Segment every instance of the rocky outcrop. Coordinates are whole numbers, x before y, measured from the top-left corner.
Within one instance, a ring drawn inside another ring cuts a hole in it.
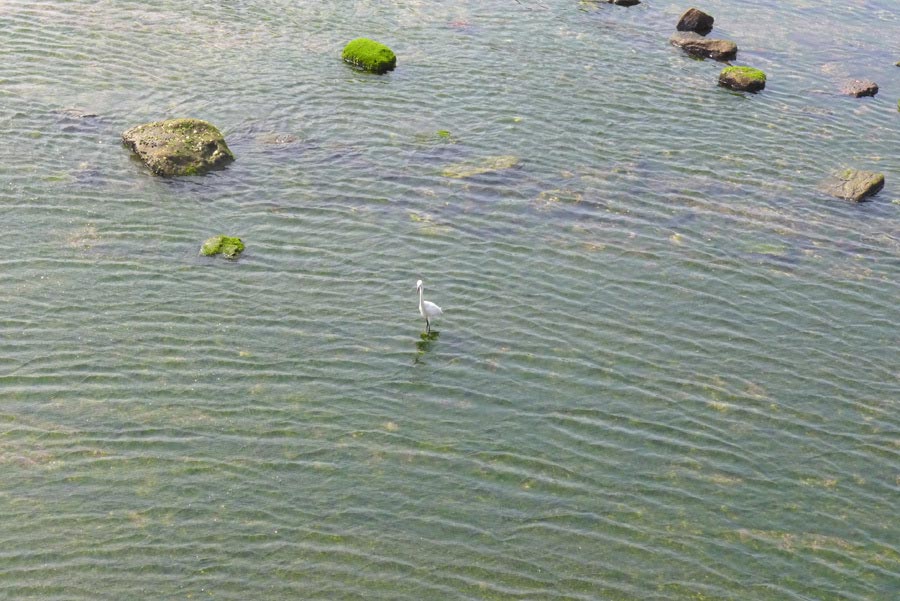
[[[342,60],[362,70],[374,73],[381,74],[394,69],[396,65],[396,57],[393,51],[385,45],[367,38],[357,38],[347,44],[342,53]]]
[[[719,85],[738,91],[743,91],[756,92],[765,88],[766,82],[766,74],[760,70],[750,67],[740,66],[731,66],[723,69],[719,76]]]
[[[235,258],[244,250],[245,246],[240,238],[221,235],[208,238],[201,247],[200,254],[207,256],[211,256],[220,254],[230,259]]]
[[[195,119],[174,119],[140,125],[125,131],[122,136],[124,144],[135,152],[149,167],[155,174],[163,176],[198,175],[213,169],[220,168],[234,160],[234,156],[226,144],[224,138],[218,129],[206,121]]]
[[[678,32],[670,38],[671,44],[681,48],[687,53],[698,57],[726,61],[735,59],[738,51],[737,45],[733,42],[725,40],[708,39],[694,32]]]
[[[712,30],[714,21],[713,17],[695,8],[691,8],[682,14],[677,24],[676,29],[683,32],[694,32],[700,35],[707,35]]]
[[[822,185],[824,191],[835,197],[856,202],[860,202],[880,191],[883,187],[885,182],[884,175],[880,173],[850,169],[845,169],[827,179]]]
[[[878,85],[875,82],[863,80],[853,80],[844,84],[841,90],[843,94],[858,97],[875,96],[879,89]]]

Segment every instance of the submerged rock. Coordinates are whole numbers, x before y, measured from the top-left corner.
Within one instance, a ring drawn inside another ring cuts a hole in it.
[[[396,65],[396,57],[392,50],[383,44],[367,38],[357,38],[347,44],[342,53],[342,60],[362,70],[380,74],[394,69]]]
[[[122,136],[124,144],[133,150],[150,168],[155,174],[163,176],[196,175],[224,166],[234,160],[234,156],[227,146],[223,137],[219,130],[208,122],[196,119],[174,119],[140,125],[125,131]]]
[[[640,4],[640,0],[607,0],[609,3],[621,6],[626,6],[626,7],[635,5]]]
[[[450,165],[442,171],[442,176],[453,178],[465,178],[477,175],[499,171],[514,167],[519,164],[519,158],[511,155],[505,155],[503,156],[489,157],[477,162],[467,162]]]
[[[852,96],[857,97],[875,96],[879,89],[878,85],[875,82],[862,80],[853,80],[846,83],[842,88],[842,93]]]
[[[221,235],[208,238],[201,247],[200,254],[207,256],[211,256],[221,254],[228,258],[234,258],[244,250],[245,246],[240,238]]]
[[[735,43],[727,40],[709,39],[702,36],[694,32],[679,32],[670,37],[670,43],[681,48],[689,54],[700,57],[726,61],[735,59],[737,54],[738,48]]]
[[[766,82],[766,76],[763,71],[751,67],[741,66],[730,66],[723,69],[719,76],[719,85],[738,91],[743,91],[756,92],[765,88]]]
[[[884,175],[880,173],[850,169],[846,169],[835,174],[825,181],[822,186],[825,191],[835,197],[856,202],[860,202],[880,191],[883,187],[885,182]]]
[[[677,31],[690,32],[695,32],[701,35],[707,35],[712,30],[714,21],[713,17],[695,8],[691,8],[681,15],[676,27]]]

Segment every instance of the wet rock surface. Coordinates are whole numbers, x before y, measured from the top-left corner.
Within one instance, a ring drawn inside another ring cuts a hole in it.
[[[208,122],[196,119],[175,119],[149,123],[133,127],[122,134],[124,144],[135,152],[155,174],[163,176],[198,175],[224,166],[233,161],[234,157],[219,130]]]
[[[822,187],[825,192],[835,197],[855,202],[861,202],[880,191],[884,187],[885,179],[883,174],[875,172],[851,169],[847,169],[834,174],[823,182]]]
[[[726,40],[710,39],[702,36],[694,32],[679,32],[670,37],[670,43],[680,48],[693,56],[704,58],[711,58],[724,61],[736,59],[738,48],[736,43]]]
[[[707,35],[713,28],[714,18],[708,14],[695,8],[691,8],[682,14],[676,26],[677,30],[683,32],[694,32],[700,35]]]

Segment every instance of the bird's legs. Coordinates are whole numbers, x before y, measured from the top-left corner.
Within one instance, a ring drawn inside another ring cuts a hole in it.
[[[426,334],[430,334],[430,323],[428,319],[426,317]]]

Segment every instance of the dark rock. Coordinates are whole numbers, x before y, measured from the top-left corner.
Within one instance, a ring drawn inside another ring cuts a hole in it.
[[[844,94],[856,97],[875,96],[879,90],[878,86],[875,82],[862,80],[852,80],[844,85],[841,90]]]
[[[226,144],[224,138],[217,128],[205,121],[194,119],[175,119],[139,125],[123,133],[123,143],[137,153],[155,174],[163,176],[190,175],[198,175],[213,169],[220,168],[234,160],[234,156]]]
[[[709,39],[693,32],[679,32],[670,37],[670,43],[681,48],[686,52],[694,56],[726,61],[735,59],[738,51],[737,45],[733,42],[726,40]]]
[[[677,31],[695,32],[701,35],[706,35],[712,30],[714,21],[713,17],[695,8],[691,8],[681,15],[676,27]]]
[[[860,202],[880,191],[884,187],[885,179],[883,174],[869,171],[863,171],[852,169],[846,169],[833,175],[823,183],[823,188],[826,192],[835,197],[856,202]]]
[[[621,6],[626,6],[626,7],[635,5],[640,4],[640,0],[606,0],[610,3]]]
[[[719,77],[719,85],[738,91],[743,91],[756,92],[765,88],[766,82],[766,78],[765,73],[758,69],[741,66],[730,66],[722,70]]]

